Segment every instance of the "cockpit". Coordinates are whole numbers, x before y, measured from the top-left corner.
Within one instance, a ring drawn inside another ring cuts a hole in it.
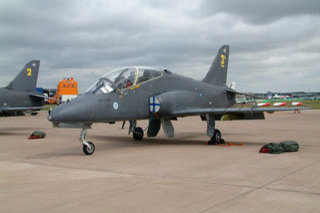
[[[151,68],[133,67],[127,67],[125,68],[119,69],[111,71],[104,75],[89,88],[86,92],[87,93],[98,94],[104,94],[109,93],[116,90],[119,90],[131,87],[141,83],[147,81],[160,77],[161,77],[162,73],[161,71]]]

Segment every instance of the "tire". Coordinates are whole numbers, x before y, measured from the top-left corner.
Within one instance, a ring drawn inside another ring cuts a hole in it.
[[[88,144],[91,146],[89,147],[85,146],[87,145],[83,145],[83,150],[84,154],[88,155],[92,155],[93,154],[95,150],[95,146],[92,142],[88,142]]]
[[[218,129],[215,129],[214,134],[211,140],[216,142],[217,143],[221,143],[222,142],[222,138],[221,133]]]
[[[136,127],[133,132],[133,136],[134,140],[139,141],[141,141],[143,138],[144,133],[142,128],[138,127]]]

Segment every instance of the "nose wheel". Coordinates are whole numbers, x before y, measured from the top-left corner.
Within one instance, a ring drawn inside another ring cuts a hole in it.
[[[86,141],[87,129],[87,127],[86,127],[82,129],[80,136],[80,141],[83,145],[83,151],[85,155],[91,155],[93,154],[95,150],[95,146],[92,142]]]
[[[89,146],[85,145],[83,145],[83,150],[84,154],[88,155],[92,155],[94,153],[95,149],[95,147],[93,143],[91,142],[87,142]]]

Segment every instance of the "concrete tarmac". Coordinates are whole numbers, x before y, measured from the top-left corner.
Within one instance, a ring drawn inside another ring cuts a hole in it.
[[[105,124],[95,124],[88,132],[88,140],[95,142],[96,150],[92,156],[85,156],[82,152],[82,146],[79,141],[80,129],[63,129],[53,128],[46,118],[46,112],[41,112],[38,116],[12,117],[0,117],[0,212],[162,212],[297,212],[320,212],[320,110],[309,110],[296,115],[291,112],[280,112],[266,115],[266,120],[217,122],[217,127],[222,133],[225,140],[237,145],[231,146],[207,146],[206,125],[199,117],[181,118],[173,123],[175,130],[175,139],[167,139],[162,130],[156,138],[146,138],[138,143],[127,135],[128,123],[123,131],[120,122],[113,125]],[[300,151],[275,155],[257,153],[264,143],[284,141],[282,140],[297,140],[300,144]],[[29,134],[35,130],[44,130],[47,134],[46,139],[28,140]],[[147,127],[147,121],[140,121],[138,126]]]

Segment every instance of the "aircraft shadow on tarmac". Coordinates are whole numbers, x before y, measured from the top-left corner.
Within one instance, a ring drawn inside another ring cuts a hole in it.
[[[78,151],[78,153],[75,149],[74,151],[74,147],[69,147],[71,148],[62,148],[58,150],[58,149],[54,151],[47,152],[30,155],[25,158],[31,160],[36,159],[47,159],[54,158],[67,157],[78,156],[82,156],[82,153]]]
[[[25,133],[21,133],[11,132],[0,132],[0,136],[12,136],[23,135],[27,135]]]
[[[25,135],[28,134],[22,131],[32,131],[32,129],[30,128],[16,127],[12,128],[10,127],[8,128],[0,128],[0,136],[13,135],[11,136],[18,135]]]
[[[198,133],[190,133],[189,137],[184,135],[184,136],[177,138],[147,138],[142,141],[134,141],[131,137],[127,136],[110,136],[94,135],[90,135],[89,140],[93,139],[101,141],[98,144],[100,152],[108,152],[108,150],[114,150],[126,148],[127,149],[139,147],[158,146],[186,146],[190,145],[195,146],[207,146],[210,148],[221,147],[217,146],[208,146],[206,140],[200,139],[190,139],[186,140],[186,137],[190,138],[192,134],[196,137],[203,134]],[[78,156],[82,156],[81,152],[75,150],[73,146],[68,147],[61,147],[61,149],[49,152],[41,153],[28,156],[27,159],[48,159],[57,157]],[[244,146],[257,146],[259,147],[263,145],[268,142],[256,142],[234,141],[227,141],[227,143],[237,144],[241,144]]]
[[[108,143],[101,143],[100,142],[99,147],[103,145],[106,146],[106,149],[110,148],[110,146],[119,147],[121,146],[130,147],[138,145],[141,146],[159,146],[176,145],[174,146],[181,145],[207,145],[207,141],[200,139],[185,140],[186,138],[187,137],[171,138],[147,138],[143,141],[135,141],[128,137],[119,136],[105,136],[93,135],[89,138],[105,141],[112,141],[112,144]],[[228,139],[227,143],[238,144],[248,145],[253,146],[251,145],[258,146],[263,145],[270,142],[257,142],[235,141],[229,141]]]
[[[125,146],[146,145],[144,146],[161,145],[202,145],[207,142],[206,141],[196,140],[185,140],[185,138],[174,138],[170,139],[164,138],[147,138],[143,141],[135,141],[132,139],[128,137],[124,137],[118,136],[120,137],[114,136],[92,136],[89,138],[96,139],[106,141],[110,141],[118,146],[118,144],[120,144]]]

